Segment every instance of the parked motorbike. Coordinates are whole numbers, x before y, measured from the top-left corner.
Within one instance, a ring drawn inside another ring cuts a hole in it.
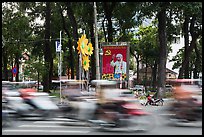
[[[147,95],[147,102],[143,105],[147,106],[148,105],[159,106],[163,106],[164,102],[165,101],[161,98],[157,99],[153,98],[149,95],[148,97]]]

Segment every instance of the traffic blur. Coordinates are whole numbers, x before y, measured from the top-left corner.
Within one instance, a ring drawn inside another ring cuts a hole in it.
[[[48,118],[53,117],[53,114],[59,110],[58,106],[53,102],[48,93],[41,92],[37,92],[36,88],[33,87],[34,83],[30,83],[26,82],[27,83],[21,82],[2,82],[2,98],[4,98],[2,102],[3,105],[4,103],[5,108],[4,110],[9,113],[6,113],[7,117],[11,117],[17,120],[24,118],[33,118],[33,117],[45,120]]]
[[[112,130],[136,131],[141,130],[147,132],[154,129],[157,125],[157,124],[152,113],[148,111],[146,106],[141,104],[139,98],[135,97],[134,93],[128,89],[121,89],[117,88],[117,84],[115,81],[103,80],[92,80],[87,91],[81,90],[82,84],[77,81],[77,84],[73,82],[66,84],[62,91],[62,95],[63,101],[53,101],[53,98],[47,93],[37,91],[35,88],[26,86],[16,86],[21,84],[16,84],[9,82],[2,82],[2,104],[5,104],[5,109],[2,109],[2,118],[4,121],[8,121],[6,116],[12,115],[16,120],[20,120],[22,118],[27,118],[36,117],[42,120],[48,120],[60,117],[67,119],[72,119],[89,123],[90,126],[95,129]],[[202,93],[201,86],[195,84],[198,82],[185,80],[180,80],[170,81],[173,86],[173,95],[169,104],[165,100],[163,106],[156,105],[156,107],[163,107],[162,112],[157,112],[169,114],[165,116],[168,121],[176,125],[179,123],[186,123],[202,121]],[[6,109],[10,113],[4,113]],[[149,101],[147,97],[145,101]]]
[[[193,123],[202,122],[202,85],[200,81],[200,79],[177,79],[173,80],[170,80],[170,82],[173,86],[173,101],[169,104],[165,110],[169,114],[167,118],[171,124],[177,125]]]

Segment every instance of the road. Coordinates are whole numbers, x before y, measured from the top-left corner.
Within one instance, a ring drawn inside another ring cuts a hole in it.
[[[187,127],[189,126],[181,127],[171,126],[166,124],[167,120],[162,117],[161,116],[163,107],[165,106],[147,106],[143,109],[145,109],[150,112],[152,112],[153,116],[155,119],[155,126],[151,131],[145,132],[136,132],[132,133],[128,132],[109,132],[99,131],[90,127],[87,123],[79,122],[70,122],[69,120],[65,121],[59,118],[57,118],[47,121],[34,120],[30,121],[18,121],[14,123],[12,127],[2,128],[2,135],[202,135],[202,124],[201,127],[196,126],[194,127]]]

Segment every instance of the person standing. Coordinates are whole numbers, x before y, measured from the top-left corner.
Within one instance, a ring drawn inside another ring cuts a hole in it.
[[[114,78],[119,78],[123,75],[121,74],[126,74],[126,68],[127,64],[124,60],[123,62],[123,55],[121,54],[117,54],[116,57],[117,60],[114,62],[115,54],[113,54],[112,59],[110,63],[111,66],[114,67]]]

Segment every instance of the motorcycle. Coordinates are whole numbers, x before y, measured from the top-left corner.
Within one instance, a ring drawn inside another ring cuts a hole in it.
[[[92,96],[87,96],[75,94],[69,94],[66,98],[67,102],[63,104],[59,104],[59,108],[63,113],[64,118],[64,122],[70,124],[77,124],[77,120],[81,123],[85,122],[87,124],[94,129],[111,131],[118,130],[122,130],[131,132],[132,131],[149,131],[153,129],[155,124],[153,116],[151,113],[146,112],[135,99],[134,96],[130,97],[124,96],[124,90],[115,88],[116,83],[115,81],[99,80],[94,80],[90,83],[95,86],[96,95]],[[109,103],[99,103],[106,100],[113,100]],[[73,93],[79,92],[74,89],[76,91]],[[66,89],[70,91],[72,89]]]
[[[12,124],[12,115],[10,114],[10,110],[7,106],[7,102],[4,97],[3,99],[2,97],[2,128],[11,126]]]
[[[190,126],[202,127],[202,91],[199,86],[198,86],[200,82],[203,82],[199,79],[175,79],[175,80],[168,81],[174,85],[173,92],[174,101],[167,107],[165,112],[167,112],[166,116],[168,123],[166,123],[175,126]]]
[[[95,118],[94,120],[91,120],[89,121],[93,123],[93,127],[99,130],[108,131],[126,131],[130,132],[141,131],[148,131],[152,130],[155,126],[154,124],[155,124],[153,116],[152,117],[151,113],[145,111],[137,104],[130,102],[126,102],[126,101],[122,103],[116,103],[115,105],[111,104],[108,105],[114,105],[111,107],[114,109],[107,109],[102,107],[104,106],[98,106],[96,111]]]
[[[177,101],[173,103],[167,108],[167,112],[168,112],[167,118],[169,122],[168,124],[172,125],[181,126],[191,126],[195,125],[199,126],[202,122],[202,102],[199,102],[192,98],[193,101],[181,102]]]
[[[147,102],[143,105],[147,106],[148,105],[159,106],[163,106],[164,102],[165,101],[161,98],[157,98],[159,99],[152,98],[149,94],[149,96],[147,96]]]
[[[5,92],[7,103],[8,108],[14,112],[15,112],[15,117],[19,119],[30,118],[35,118],[44,119],[42,120],[48,119],[54,117],[55,113],[52,112],[56,112],[59,110],[56,104],[50,99],[48,94],[47,93],[37,92],[28,92],[30,89],[28,88],[29,89],[24,89],[22,90],[27,92],[25,97],[25,93],[22,93],[21,90],[11,91]]]

